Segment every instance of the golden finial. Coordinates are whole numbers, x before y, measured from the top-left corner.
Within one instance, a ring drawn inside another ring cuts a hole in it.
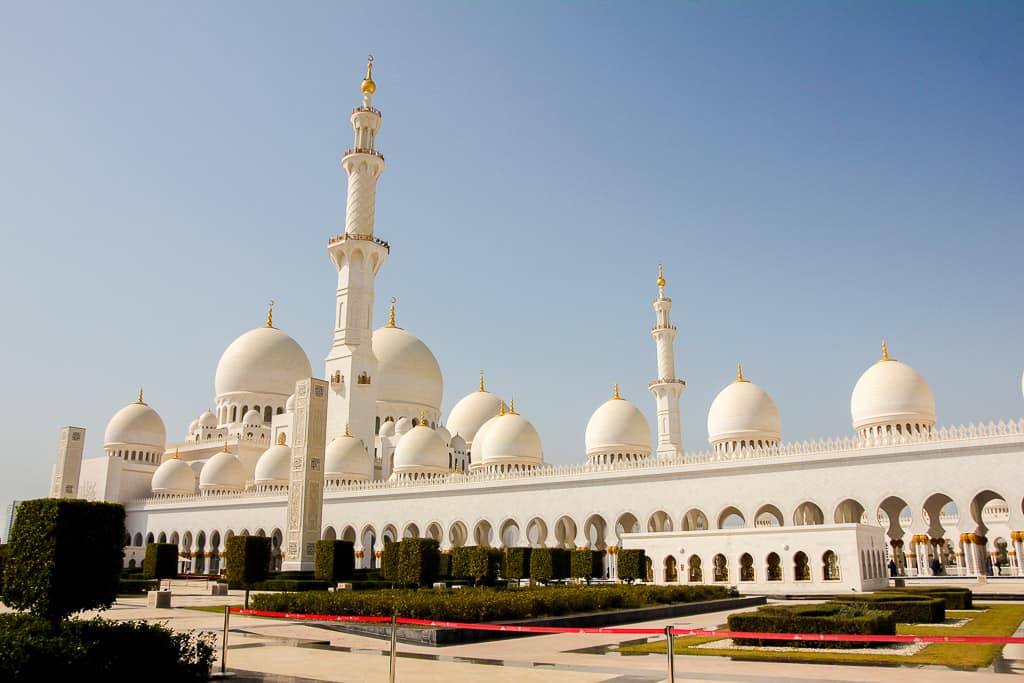
[[[286,445],[286,437],[284,432],[280,432],[278,437],[277,444],[282,446]]]
[[[140,405],[148,405],[144,402],[143,397],[143,389],[144,388],[140,387],[137,400],[136,403]]]
[[[482,369],[480,372],[479,390],[480,392],[484,392],[485,391],[484,380],[484,372]]]
[[[389,322],[387,326],[391,328],[396,328],[395,315],[395,305],[397,301],[397,297],[391,297],[390,315]]]
[[[734,381],[738,383],[748,382],[750,381],[743,377],[742,368],[742,364],[738,362],[737,367],[737,379]]]
[[[269,303],[266,321],[266,328],[273,328],[273,309],[275,302],[272,298]]]
[[[659,274],[657,282],[657,287],[662,288],[667,284],[663,276],[663,268],[662,263],[659,262]]]
[[[225,440],[223,450],[224,453],[228,453],[228,440],[226,437]]]
[[[894,360],[889,357],[887,349],[887,345],[885,340],[883,340],[882,345],[882,361],[887,361]]]
[[[426,427],[430,428],[425,418],[425,414],[423,410],[420,410],[419,425],[420,426]]]
[[[500,400],[500,406],[498,415],[503,417],[506,413],[506,406],[504,400]]]
[[[350,427],[349,423],[346,423],[345,428],[344,436],[347,437],[351,437],[350,431]]]
[[[373,94],[377,88],[372,78],[373,55],[372,54],[368,56],[367,70],[366,75],[361,85],[362,92],[368,94]]]
[[[510,415],[514,415],[516,414],[515,409],[515,403],[514,398],[510,400],[509,413]]]
[[[174,459],[179,459],[179,449],[177,448],[176,447],[175,452],[173,458]]]
[[[622,400],[619,393],[619,386],[617,382],[614,386],[614,393],[613,400]]]

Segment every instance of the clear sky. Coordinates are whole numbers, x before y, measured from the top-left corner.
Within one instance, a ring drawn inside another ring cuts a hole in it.
[[[716,393],[734,378],[737,361],[778,403],[785,441],[850,435],[849,395],[860,373],[878,358],[883,337],[892,355],[919,370],[933,388],[940,425],[1022,417],[1024,249],[1024,2],[285,3],[260,2],[68,3],[0,1],[0,203],[4,449],[0,450],[0,502],[46,495],[61,425],[87,427],[86,456],[99,456],[108,417],[135,397],[140,384],[175,441],[214,399],[213,376],[220,353],[236,336],[263,323],[267,300],[276,298],[275,323],[302,343],[319,373],[332,336],[335,272],[326,255],[326,238],[343,230],[346,179],[338,160],[353,138],[347,115],[359,103],[366,53],[374,53],[386,170],[378,186],[377,231],[393,248],[377,284],[376,324],[385,324],[388,298],[398,296],[398,323],[428,343],[445,372],[444,412],[477,385],[477,372],[538,427],[549,463],[582,462],[586,420],[620,382],[623,395],[653,417],[654,344],[650,336],[658,261],[663,261],[676,326],[677,373],[688,382],[681,404],[685,449],[707,448],[706,412]]]

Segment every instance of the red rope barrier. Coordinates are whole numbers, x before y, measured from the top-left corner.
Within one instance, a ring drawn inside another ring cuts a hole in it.
[[[770,640],[791,640],[845,642],[917,643],[1024,644],[1024,637],[948,636],[900,635],[791,634],[672,628],[672,636],[705,636]],[[455,622],[405,618],[399,617],[397,623],[410,625],[517,633],[559,633],[637,635],[664,635],[664,629],[650,628],[598,628],[527,626]],[[382,623],[390,622],[390,617],[372,616],[326,615],[299,614],[242,609],[233,607],[231,612],[243,615],[318,621]]]

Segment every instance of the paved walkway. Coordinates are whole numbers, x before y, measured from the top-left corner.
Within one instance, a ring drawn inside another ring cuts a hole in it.
[[[620,656],[585,652],[627,640],[631,637],[600,634],[555,634],[437,648],[400,644],[395,679],[402,682],[439,681],[457,683],[487,679],[488,683],[550,681],[569,683],[654,683],[666,680],[666,656]],[[235,680],[282,683],[316,681],[358,682],[388,680],[389,660],[386,641],[336,631],[307,624],[231,614],[227,668],[236,673]],[[877,667],[753,662],[740,662],[714,657],[675,657],[676,681],[699,681],[707,683],[897,683],[980,683],[984,681],[1008,681],[1024,672],[1024,646],[1007,646],[1004,651],[1006,673],[952,671],[942,667]],[[122,599],[103,615],[115,619],[140,619],[160,621],[177,630],[200,629],[218,633],[218,651],[224,618],[222,613],[189,610],[184,607],[241,604],[242,591],[232,591],[229,596],[210,596],[205,581],[173,581],[172,609],[148,609],[145,598]],[[681,618],[672,624],[684,628],[714,628],[726,623],[726,611]],[[629,626],[662,629],[664,622],[648,622]]]

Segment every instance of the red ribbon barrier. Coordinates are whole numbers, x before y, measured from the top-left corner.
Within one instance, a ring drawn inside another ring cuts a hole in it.
[[[950,636],[894,635],[796,634],[748,632],[672,628],[672,636],[705,636],[770,640],[789,640],[851,642],[911,643],[1024,644],[1024,637]],[[396,621],[400,624],[517,633],[541,633],[548,634],[561,633],[635,635],[664,635],[664,629],[650,628],[595,628],[527,626],[475,623],[467,623],[417,619],[399,617]],[[392,618],[379,616],[319,615],[248,610],[232,607],[230,612],[244,615],[317,621],[389,623]]]

